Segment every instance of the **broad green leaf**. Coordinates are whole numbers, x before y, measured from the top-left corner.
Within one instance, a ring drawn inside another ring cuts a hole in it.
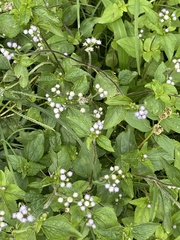
[[[119,155],[123,155],[127,153],[129,155],[129,159],[135,159],[133,158],[137,156],[136,155],[133,150],[137,149],[136,139],[135,138],[134,129],[129,126],[128,126],[126,130],[122,132],[116,137],[114,149],[115,149],[115,153],[117,156],[118,157]]]
[[[133,101],[129,98],[130,97],[125,96],[115,96],[111,98],[109,98],[104,102],[108,105],[120,106],[123,105],[121,106],[128,105]]]
[[[13,15],[12,15],[8,13],[4,13],[2,14],[1,12],[0,18],[0,22],[4,24],[0,24],[0,34],[5,34],[6,37],[12,38],[18,35],[19,33],[22,29],[16,22],[14,19]]]
[[[127,112],[125,119],[126,122],[131,126],[143,132],[147,132],[151,130],[150,124],[148,120],[146,119],[139,119],[136,117],[134,112],[129,112],[131,111]]]
[[[140,39],[136,40],[138,39],[135,39],[135,37],[126,37],[124,38],[123,38],[119,40],[117,40],[117,44],[121,46],[126,52],[128,55],[134,58],[136,58],[136,52],[135,45],[135,41],[138,41],[139,47],[140,45],[139,51],[139,55],[141,56],[143,51],[142,47],[142,43]]]
[[[123,233],[123,227],[121,227],[120,225],[118,226],[113,227],[109,228],[104,229],[106,228],[101,229],[103,228],[97,228],[93,230],[97,237],[97,239],[102,240],[117,240],[122,239]],[[88,238],[87,240],[89,240]]]
[[[151,3],[145,0],[139,0],[139,13],[143,13],[145,10],[144,11],[145,7],[151,10],[152,6]],[[128,9],[130,12],[130,13],[134,15],[135,13],[135,1],[133,0],[129,0],[128,3]]]
[[[29,143],[25,144],[24,151],[23,150],[25,158],[29,160],[34,162],[38,162],[40,160],[44,153],[44,140],[45,142],[44,134],[40,131],[35,131],[37,132],[32,132],[31,137],[28,142]]]
[[[90,128],[92,127],[92,123],[91,119],[89,115],[85,113],[81,113],[78,109],[72,108],[70,109],[68,109],[67,116],[66,115],[66,120],[70,128],[72,128],[76,134],[80,137],[84,137],[88,135],[90,132]]]
[[[16,240],[20,240],[24,239],[29,240],[36,240],[36,235],[34,227],[30,226],[28,226],[28,227],[20,229],[21,230],[14,230],[12,231],[13,235],[14,236]]]
[[[42,189],[42,188],[53,184],[54,180],[50,177],[45,177],[44,179],[40,181],[36,181],[29,184],[29,187],[34,188],[38,188]]]
[[[162,127],[167,131],[170,132],[168,131],[173,130],[175,132],[180,133],[180,122],[179,117],[175,116],[173,116],[171,117],[166,119],[161,122]]]
[[[174,165],[168,164],[166,160],[163,160],[161,161],[164,168],[166,172],[167,176],[171,183],[175,186],[180,187],[180,170],[173,166]]]
[[[65,80],[70,82],[75,83],[77,80],[78,82],[79,77],[83,77],[89,75],[87,72],[81,69],[76,67],[71,67],[73,68],[69,68],[67,73],[65,75]]]
[[[121,187],[124,192],[131,198],[135,197],[134,196],[133,182],[131,176],[126,176],[125,178],[121,180]]]
[[[123,13],[123,12],[118,4],[114,3],[111,4],[106,8],[105,9],[102,16],[99,19],[98,23],[104,24],[107,23],[111,23],[115,21],[121,17]]]
[[[14,184],[9,184],[6,188],[4,192],[6,200],[10,201],[14,200],[23,199],[25,195],[25,192],[16,185]]]
[[[60,167],[65,169],[69,169],[71,167],[72,161],[73,160],[76,158],[76,149],[75,147],[70,145],[71,146],[66,145],[65,146],[61,146],[61,148],[57,153],[50,149],[50,158],[52,163],[49,168],[50,171],[53,172],[58,168]]]
[[[146,240],[153,235],[156,229],[159,225],[160,224],[154,223],[142,223],[144,224],[134,225],[133,227],[132,234],[133,232],[133,237],[138,240]]]
[[[72,25],[76,20],[77,16],[77,5],[72,5],[68,7],[67,7],[65,11],[64,10],[62,20],[65,25],[68,26]]]
[[[93,34],[92,33],[92,32],[94,28],[94,25],[98,22],[98,18],[96,17],[91,17],[93,18],[88,18],[86,19],[81,22],[80,31],[83,36],[88,37]]]
[[[112,227],[118,226],[119,224],[117,220],[117,218],[113,208],[109,207],[102,207],[100,208],[99,208],[95,211],[94,212],[93,216],[95,223],[97,227],[97,228],[104,229],[108,229]]]
[[[174,54],[174,52],[176,44],[176,36],[175,38],[174,34],[170,33],[168,33],[162,36],[160,36],[161,49],[162,48],[164,50],[169,61],[171,61]]]
[[[171,157],[172,155],[172,159],[174,156],[174,152],[175,148],[173,142],[174,141],[165,135],[163,134],[159,135],[154,136],[154,140],[156,141],[158,145],[162,147],[164,150],[168,152]]]
[[[103,128],[106,129],[108,129],[115,126],[121,122],[125,118],[126,110],[125,111],[124,107],[120,106],[109,106],[107,109],[106,115],[105,116]]]
[[[120,84],[123,85],[129,85],[132,81],[137,75],[137,72],[135,71],[131,71],[127,69],[120,71],[118,77],[120,81]],[[127,97],[125,96],[124,96],[125,98]]]
[[[98,84],[105,90],[108,92],[108,98],[111,97],[115,96],[117,94],[117,90],[116,85],[118,86],[118,83],[119,81],[117,77],[116,78],[112,71],[106,70],[108,71],[104,71],[107,77],[104,77],[106,76],[99,73],[96,76],[94,83],[94,87],[95,89],[95,85]]]
[[[114,152],[114,150],[112,146],[111,147],[111,142],[107,137],[103,135],[99,135],[96,140],[98,145],[104,149],[110,152]]]
[[[30,161],[28,164],[27,169],[28,167],[27,172],[27,176],[34,176],[39,172],[45,168],[47,167],[41,164]]]
[[[14,71],[17,78],[19,78],[19,83],[22,88],[24,88],[28,85],[29,81],[29,76],[28,71],[26,67],[19,64],[18,64],[14,67]]]
[[[47,220],[43,222],[42,226],[42,230],[46,236],[48,238],[52,240],[61,240],[68,239],[71,237],[81,237],[81,235],[79,231],[74,228],[66,218],[61,215],[57,215],[47,219]]]
[[[0,69],[3,70],[7,70],[11,68],[10,65],[10,64],[6,57],[2,55],[0,55]]]

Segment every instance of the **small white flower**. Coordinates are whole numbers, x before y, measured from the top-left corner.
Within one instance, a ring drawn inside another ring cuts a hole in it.
[[[58,200],[59,203],[62,203],[64,199],[61,197],[59,197]]]

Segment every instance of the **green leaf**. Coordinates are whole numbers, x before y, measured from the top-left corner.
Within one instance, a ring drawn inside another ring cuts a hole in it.
[[[126,111],[124,108],[125,107],[117,106],[109,106],[107,109],[107,110],[104,121],[104,126],[103,124],[104,129],[108,129],[115,126],[121,122],[125,117]]]
[[[180,122],[179,117],[175,116],[173,116],[171,117],[166,119],[161,122],[162,127],[167,131],[170,132],[168,131],[173,130],[175,132],[180,133]]]
[[[70,26],[71,25],[76,21],[77,16],[76,12],[77,14],[77,5],[73,5],[68,7],[67,7],[65,11],[63,12],[63,16],[62,18],[63,22],[66,26]]]
[[[118,158],[119,155],[123,155],[127,153],[129,154],[129,158],[132,159],[130,158],[135,159],[133,158],[137,156],[136,155],[133,150],[137,149],[136,139],[135,138],[134,129],[132,127],[128,126],[127,125],[127,129],[119,134],[116,138],[115,143],[115,147],[114,145],[115,152]]]
[[[174,52],[176,44],[176,36],[175,38],[174,34],[170,33],[168,33],[162,36],[160,36],[160,43],[163,50],[164,50],[169,61],[171,61],[174,54]]]
[[[14,200],[23,199],[25,195],[25,192],[16,185],[14,184],[9,184],[4,192],[6,199],[6,200],[10,201]]]
[[[71,127],[79,137],[83,137],[87,136],[90,132],[90,129],[92,125],[92,123],[91,119],[89,115],[85,113],[81,113],[80,110],[73,108],[69,108],[67,113],[66,120],[70,128]]]
[[[40,131],[34,131],[29,135],[30,139],[29,140],[25,145],[24,150],[23,150],[25,158],[29,160],[29,161],[38,162],[40,160],[44,153],[44,140],[45,142],[44,134]]]
[[[137,75],[137,72],[135,71],[131,71],[127,69],[120,71],[118,77],[120,81],[120,84],[123,85],[129,85],[132,81]],[[126,97],[125,95],[124,97]]]
[[[18,64],[14,67],[14,71],[17,78],[19,78],[19,83],[22,88],[24,88],[28,85],[29,81],[29,76],[28,71],[26,67],[19,64]]]
[[[10,64],[6,57],[2,55],[0,55],[0,69],[2,70],[6,70],[11,69]]]
[[[120,225],[119,224],[117,220],[117,218],[113,208],[109,207],[102,207],[100,208],[99,208],[95,211],[94,212],[93,217],[95,222],[97,226],[97,228],[103,229],[107,229],[113,227]]]
[[[173,166],[174,165],[168,164],[166,160],[163,160],[161,161],[164,168],[166,172],[168,178],[174,186],[175,186],[179,187],[180,185],[180,170]]]
[[[165,135],[163,134],[160,135],[158,135],[154,136],[154,139],[157,143],[160,146],[166,151],[168,152],[171,157],[172,155],[172,159],[174,156],[174,152],[175,148],[173,142],[174,141]]]
[[[136,52],[135,45],[135,41],[138,41],[139,47],[139,56],[142,56],[143,49],[141,40],[139,38],[138,40],[134,37],[127,37],[123,38],[119,40],[116,41],[118,45],[120,45],[126,52],[130,56],[134,58],[136,58]]]
[[[159,225],[160,224],[154,223],[144,223],[142,224],[133,226],[133,231],[132,229],[133,236],[135,239],[140,240],[146,240],[153,235],[156,229]]]
[[[43,165],[38,163],[33,162],[29,162],[27,168],[28,168],[27,171],[27,176],[34,176],[39,172],[45,168],[47,167]]]
[[[110,152],[114,152],[114,150],[112,146],[111,147],[111,142],[107,137],[103,135],[99,135],[97,139],[96,140],[98,145],[104,149]]]
[[[125,96],[116,96],[109,98],[104,102],[108,105],[113,105],[117,106],[116,105],[120,106],[129,105],[132,101],[129,97]]]
[[[22,29],[16,22],[14,19],[13,15],[12,15],[8,13],[4,13],[2,14],[1,12],[0,17],[0,22],[4,24],[0,24],[0,34],[5,34],[6,37],[12,38],[19,34],[19,33]]]
[[[117,5],[119,4],[113,3],[111,4],[107,7],[105,9],[102,16],[99,19],[98,23],[104,24],[107,23],[111,23],[115,21],[121,17],[123,13],[123,12],[119,6]]]
[[[148,120],[146,119],[139,119],[135,116],[134,112],[129,112],[131,111],[127,112],[125,119],[126,122],[131,126],[143,132],[147,132],[151,130],[150,124]]]
[[[48,238],[52,240],[61,240],[68,239],[71,237],[81,237],[81,235],[70,223],[66,218],[61,215],[57,215],[49,218],[45,221],[43,222],[42,226],[42,230],[46,236]]]
[[[20,240],[24,239],[29,240],[36,240],[36,235],[34,227],[30,226],[29,226],[25,228],[21,228],[20,230],[13,230],[12,233],[16,240]]]

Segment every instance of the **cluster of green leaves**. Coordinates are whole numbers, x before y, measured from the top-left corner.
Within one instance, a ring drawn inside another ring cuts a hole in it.
[[[11,1],[2,1],[2,10],[0,17],[0,47],[14,53],[14,57],[8,61],[1,50],[0,59],[0,132],[1,136],[0,147],[0,209],[5,211],[4,219],[8,225],[0,230],[0,239],[62,240],[89,240],[93,239],[104,240],[128,240],[133,239],[140,240],[153,239],[180,240],[180,206],[179,201],[180,179],[180,144],[179,140],[180,127],[179,112],[180,108],[179,79],[180,74],[174,64],[172,59],[180,59],[180,18],[179,0],[156,1],[140,0],[103,0],[99,1],[83,0],[52,0],[48,1],[38,0],[15,0]],[[110,192],[105,187],[104,174],[111,174],[110,167],[119,166],[124,175],[119,184],[121,190],[117,193]],[[96,228],[87,227],[87,212],[80,209],[77,203],[87,193],[93,196],[96,206],[90,209]],[[56,118],[45,94],[52,95],[51,88],[60,84],[61,95],[53,96],[53,101],[66,105],[66,109]],[[20,204],[26,204],[36,220],[31,223],[21,223],[11,215],[17,211]],[[59,174],[61,168],[72,171],[72,188],[61,188]],[[100,107],[104,110],[100,120],[104,123],[100,134],[89,131],[97,120],[92,111]],[[30,34],[24,34],[24,29],[29,29],[33,25],[40,30],[42,48],[40,49]],[[101,40],[102,44],[92,52],[85,51],[84,40],[93,37]],[[71,203],[67,212],[63,203],[58,202],[59,197],[66,198],[72,196],[74,192],[78,192],[78,200]],[[143,104],[148,111],[147,119],[138,119],[135,114]],[[159,12],[164,8],[169,11],[169,20],[160,23]],[[107,97],[101,99],[96,89],[97,84],[108,93]],[[22,48],[16,49],[6,47],[8,42],[16,42]],[[66,99],[69,91],[75,92],[75,97],[71,100]],[[169,77],[173,79],[174,85],[167,83]],[[7,6],[12,2],[13,9],[8,11]],[[143,37],[139,37],[139,29],[143,29]],[[173,12],[176,16],[176,20],[170,19]],[[117,202],[119,194],[123,195]],[[82,98],[77,97],[81,92]]]

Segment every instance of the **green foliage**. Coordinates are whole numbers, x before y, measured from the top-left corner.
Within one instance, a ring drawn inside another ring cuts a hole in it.
[[[179,93],[180,83],[179,10],[180,0],[157,1],[139,0],[105,0],[97,1],[83,0],[71,1],[14,0],[1,2],[0,11],[0,130],[1,137],[0,146],[0,239],[63,240],[92,240],[134,240],[180,240],[180,205],[179,201],[180,181],[180,145],[179,141],[180,125],[179,114],[180,106]]]

